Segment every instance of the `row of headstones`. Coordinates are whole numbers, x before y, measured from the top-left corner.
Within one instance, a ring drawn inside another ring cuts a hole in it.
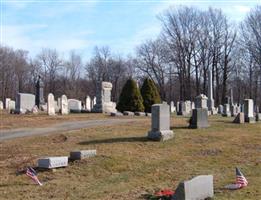
[[[67,114],[70,112],[80,112],[83,110],[82,107],[82,102],[76,99],[69,99],[64,95],[62,95],[56,102],[52,93],[51,95],[51,92],[48,96],[48,100],[47,104],[40,105],[40,108],[38,108],[35,104],[35,95],[31,94],[23,93],[18,93],[16,97],[16,101],[9,99],[11,98],[6,98],[5,101],[5,107],[2,101],[0,101],[0,110],[5,109],[12,112],[22,114],[30,112],[36,113],[39,109],[44,110],[42,111],[47,111],[49,115],[53,115],[58,112],[62,114]],[[87,96],[85,105],[83,106],[84,110],[89,111],[91,111],[94,106],[96,103],[96,98],[95,96],[92,100],[89,96]]]

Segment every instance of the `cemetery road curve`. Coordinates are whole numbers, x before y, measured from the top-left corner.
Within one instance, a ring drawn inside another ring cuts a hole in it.
[[[68,122],[64,122],[47,127],[41,128],[23,128],[7,130],[0,130],[0,141],[17,138],[20,137],[30,136],[47,134],[60,132],[63,131],[69,131],[76,130],[84,128],[99,126],[103,126],[119,124],[137,121],[138,120],[140,121],[141,119],[105,119],[103,120],[96,120],[80,121]]]

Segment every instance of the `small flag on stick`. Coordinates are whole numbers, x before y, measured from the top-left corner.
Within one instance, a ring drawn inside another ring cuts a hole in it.
[[[26,175],[30,177],[32,180],[41,186],[42,186],[42,184],[38,179],[36,171],[31,167],[27,167],[26,171]]]
[[[247,186],[248,184],[248,182],[242,172],[236,167],[236,182],[234,184],[230,184],[224,187],[227,189],[233,190],[240,189]]]

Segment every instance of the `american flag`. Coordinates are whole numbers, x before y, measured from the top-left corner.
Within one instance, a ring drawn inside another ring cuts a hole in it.
[[[26,175],[28,176],[34,181],[41,186],[42,186],[42,183],[38,180],[36,171],[31,167],[27,167],[26,171]]]
[[[236,184],[240,185],[240,188],[242,188],[248,185],[248,182],[240,170],[236,167]]]

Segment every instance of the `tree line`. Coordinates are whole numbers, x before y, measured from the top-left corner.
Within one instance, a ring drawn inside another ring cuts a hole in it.
[[[170,8],[157,17],[162,23],[161,32],[156,39],[146,41],[136,47],[136,54],[128,57],[113,54],[109,47],[95,47],[93,55],[87,63],[83,63],[82,57],[72,50],[69,57],[65,59],[54,49],[43,49],[34,58],[30,58],[27,50],[16,50],[6,46],[0,46],[0,100],[8,97],[15,98],[16,92],[27,92],[34,93],[38,74],[42,77],[45,87],[45,97],[51,92],[57,97],[65,94],[70,98],[77,98],[83,101],[87,95],[95,96],[98,81],[110,81],[113,85],[112,100],[118,102],[121,90],[126,81],[131,78],[135,79],[140,84],[148,77],[156,82],[162,101],[193,100],[195,96],[201,93],[207,94],[208,86],[207,70],[212,70],[212,78],[214,89],[214,97],[216,106],[224,102],[225,98],[229,94],[229,90],[233,88],[234,101],[240,103],[246,98],[251,98],[261,106],[261,6],[256,6],[247,15],[244,20],[236,24],[231,22],[221,10],[210,8],[205,11],[190,7]]]

